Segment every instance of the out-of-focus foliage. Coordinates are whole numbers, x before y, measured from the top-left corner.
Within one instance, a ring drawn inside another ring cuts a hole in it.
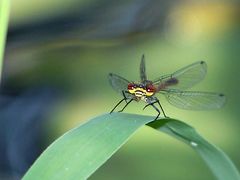
[[[48,118],[47,119],[47,115],[50,111],[55,103],[57,98],[56,94],[56,90],[48,88],[40,88],[36,89],[32,89],[18,94],[5,95],[3,92],[0,98],[0,120],[0,135],[1,139],[0,144],[0,168],[1,172],[0,179],[4,178],[17,179],[21,177],[35,160],[37,156],[46,146],[42,138],[44,137],[43,130],[44,124]]]
[[[240,56],[239,45],[240,40],[239,9],[239,3],[232,1],[216,1],[212,2],[200,1],[158,1],[154,0],[140,1],[133,0],[116,2],[107,0],[103,1],[94,0],[90,1],[42,1],[38,4],[28,0],[17,1],[13,0],[4,67],[2,90],[5,94],[27,92],[32,88],[41,89],[48,86],[63,92],[61,101],[55,107],[54,113],[47,117],[52,121],[43,121],[44,144],[49,144],[52,139],[84,120],[110,110],[120,97],[112,90],[107,81],[107,73],[113,72],[133,81],[139,78],[138,69],[139,61],[142,54],[146,55],[147,72],[150,79],[172,72],[197,60],[205,60],[208,65],[208,74],[204,82],[197,86],[195,90],[217,91],[226,94],[228,101],[225,107],[219,111],[203,112],[195,112],[180,110],[167,104],[163,98],[159,97],[165,110],[169,116],[185,120],[193,126],[210,141],[222,148],[239,168],[240,162],[238,151],[240,144],[237,139],[239,130],[239,108],[240,97],[239,93],[240,85],[236,82],[239,75]],[[129,177],[159,179],[205,179],[210,178],[211,174],[200,159],[188,149],[170,138],[163,136],[161,140],[152,132],[144,128],[139,132],[91,178],[100,179],[125,179]],[[146,114],[156,113],[150,110],[146,112],[141,111],[143,104],[139,103],[134,103],[125,111]],[[18,118],[10,120],[19,128]],[[6,168],[0,172],[15,172]],[[43,106],[48,104],[48,99],[43,100]],[[161,155],[171,153],[171,158]],[[17,8],[19,3],[21,3],[21,8]]]
[[[0,22],[1,26],[0,31],[0,79],[1,77],[2,67],[3,63],[4,53],[5,47],[6,37],[8,26],[9,12],[10,6],[10,2],[6,0],[2,0],[0,3]]]

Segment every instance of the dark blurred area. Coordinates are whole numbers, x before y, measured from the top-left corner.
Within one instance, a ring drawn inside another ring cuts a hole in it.
[[[32,88],[18,94],[9,94],[1,93],[0,99],[0,120],[0,134],[1,138],[0,145],[0,157],[1,179],[19,179],[26,171],[46,146],[43,140],[42,129],[47,118],[47,114],[49,113],[49,109],[53,106],[57,99],[57,95],[56,90],[49,88],[37,87],[39,88]]]
[[[146,54],[147,72],[152,79],[172,72],[195,61],[205,60],[209,67],[209,72],[205,81],[196,88],[200,90],[224,92],[228,98],[228,104],[221,111],[203,112],[190,112],[176,109],[167,104],[163,99],[164,106],[170,116],[187,122],[193,126],[208,139],[222,148],[239,168],[240,162],[238,151],[240,144],[237,140],[240,122],[238,120],[239,114],[238,110],[240,97],[239,93],[240,85],[232,81],[240,74],[238,68],[240,64],[238,60],[240,43],[239,2],[216,1],[212,2],[198,1],[126,0],[121,1],[97,0],[45,1],[34,2],[27,0],[18,1],[13,0],[7,42],[0,99],[0,179],[19,179],[26,171],[43,150],[56,138],[71,128],[95,116],[109,111],[120,96],[115,93],[108,84],[107,73],[113,72],[132,80],[138,79],[138,68],[141,55]],[[158,136],[145,127],[89,179],[211,179],[212,176],[199,157],[185,146],[166,136]],[[126,112],[142,113],[140,104],[129,108]]]

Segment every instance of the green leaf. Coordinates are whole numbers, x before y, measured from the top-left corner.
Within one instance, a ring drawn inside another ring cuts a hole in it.
[[[154,117],[148,116],[144,116],[120,113],[113,113],[111,114],[106,114],[95,118],[78,127],[67,132],[48,147],[37,160],[23,178],[24,180],[31,179],[80,179],[86,179],[119,149],[137,129],[154,119]]]
[[[62,136],[46,149],[33,165],[23,178],[24,180],[33,179],[86,179],[93,173],[122,146],[137,129],[146,124],[151,127],[169,134],[186,143],[192,147],[204,160],[210,168],[215,176],[220,180],[239,180],[240,178],[238,171],[228,157],[219,149],[209,143],[205,140],[190,126],[180,121],[172,119],[163,119],[156,121],[151,121],[156,117],[119,113],[114,113],[112,114],[106,114],[95,118],[76,128],[71,130]]]
[[[0,3],[0,77],[1,79],[1,74],[3,62],[4,53],[6,37],[8,25],[9,14],[10,4],[10,0],[1,0]]]
[[[194,128],[180,121],[171,119],[165,119],[163,120],[151,122],[147,125],[157,130],[162,131],[184,142],[190,146],[201,156],[208,166],[212,172],[217,178],[219,180],[239,180],[240,178],[239,172],[231,161],[225,154],[223,151],[208,142],[197,133]]]

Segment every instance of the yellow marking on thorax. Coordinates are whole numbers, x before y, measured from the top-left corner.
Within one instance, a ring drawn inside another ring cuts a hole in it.
[[[133,89],[129,90],[128,89],[129,93],[133,94],[137,97],[151,96],[155,93],[151,92],[147,92],[144,88],[140,88],[138,87]]]

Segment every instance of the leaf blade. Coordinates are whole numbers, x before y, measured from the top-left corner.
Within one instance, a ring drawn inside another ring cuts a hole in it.
[[[209,143],[204,139],[190,126],[180,121],[172,119],[163,119],[151,122],[155,117],[120,113],[114,113],[111,115],[108,114],[97,117],[78,127],[66,133],[51,145],[39,158],[33,165],[23,178],[24,180],[33,179],[86,179],[94,172],[115,152],[124,144],[135,131],[145,124],[157,130],[162,131],[177,138],[191,146],[203,159],[207,164],[215,176],[220,180],[228,179],[235,180],[240,179],[239,172],[229,158],[219,149]],[[49,167],[48,163],[53,163]],[[67,149],[70,145],[70,150]]]
[[[188,125],[180,121],[172,119],[165,119],[163,120],[150,122],[147,125],[159,131],[161,131],[170,135],[184,142],[192,147],[202,158],[208,166],[212,172],[218,180],[224,180],[229,179],[234,180],[238,180],[240,179],[240,175],[237,169],[230,159],[228,157],[222,150],[215,146],[211,144],[198,134],[195,130],[195,129]]]
[[[121,113],[112,113],[111,115],[107,114],[97,117],[78,127],[66,133],[58,139],[46,149],[33,165],[23,178],[24,180],[40,178],[41,179],[86,179],[108,159],[115,152],[124,144],[135,131],[147,123],[153,120],[153,117],[127,114]],[[54,163],[49,165],[50,162]]]

